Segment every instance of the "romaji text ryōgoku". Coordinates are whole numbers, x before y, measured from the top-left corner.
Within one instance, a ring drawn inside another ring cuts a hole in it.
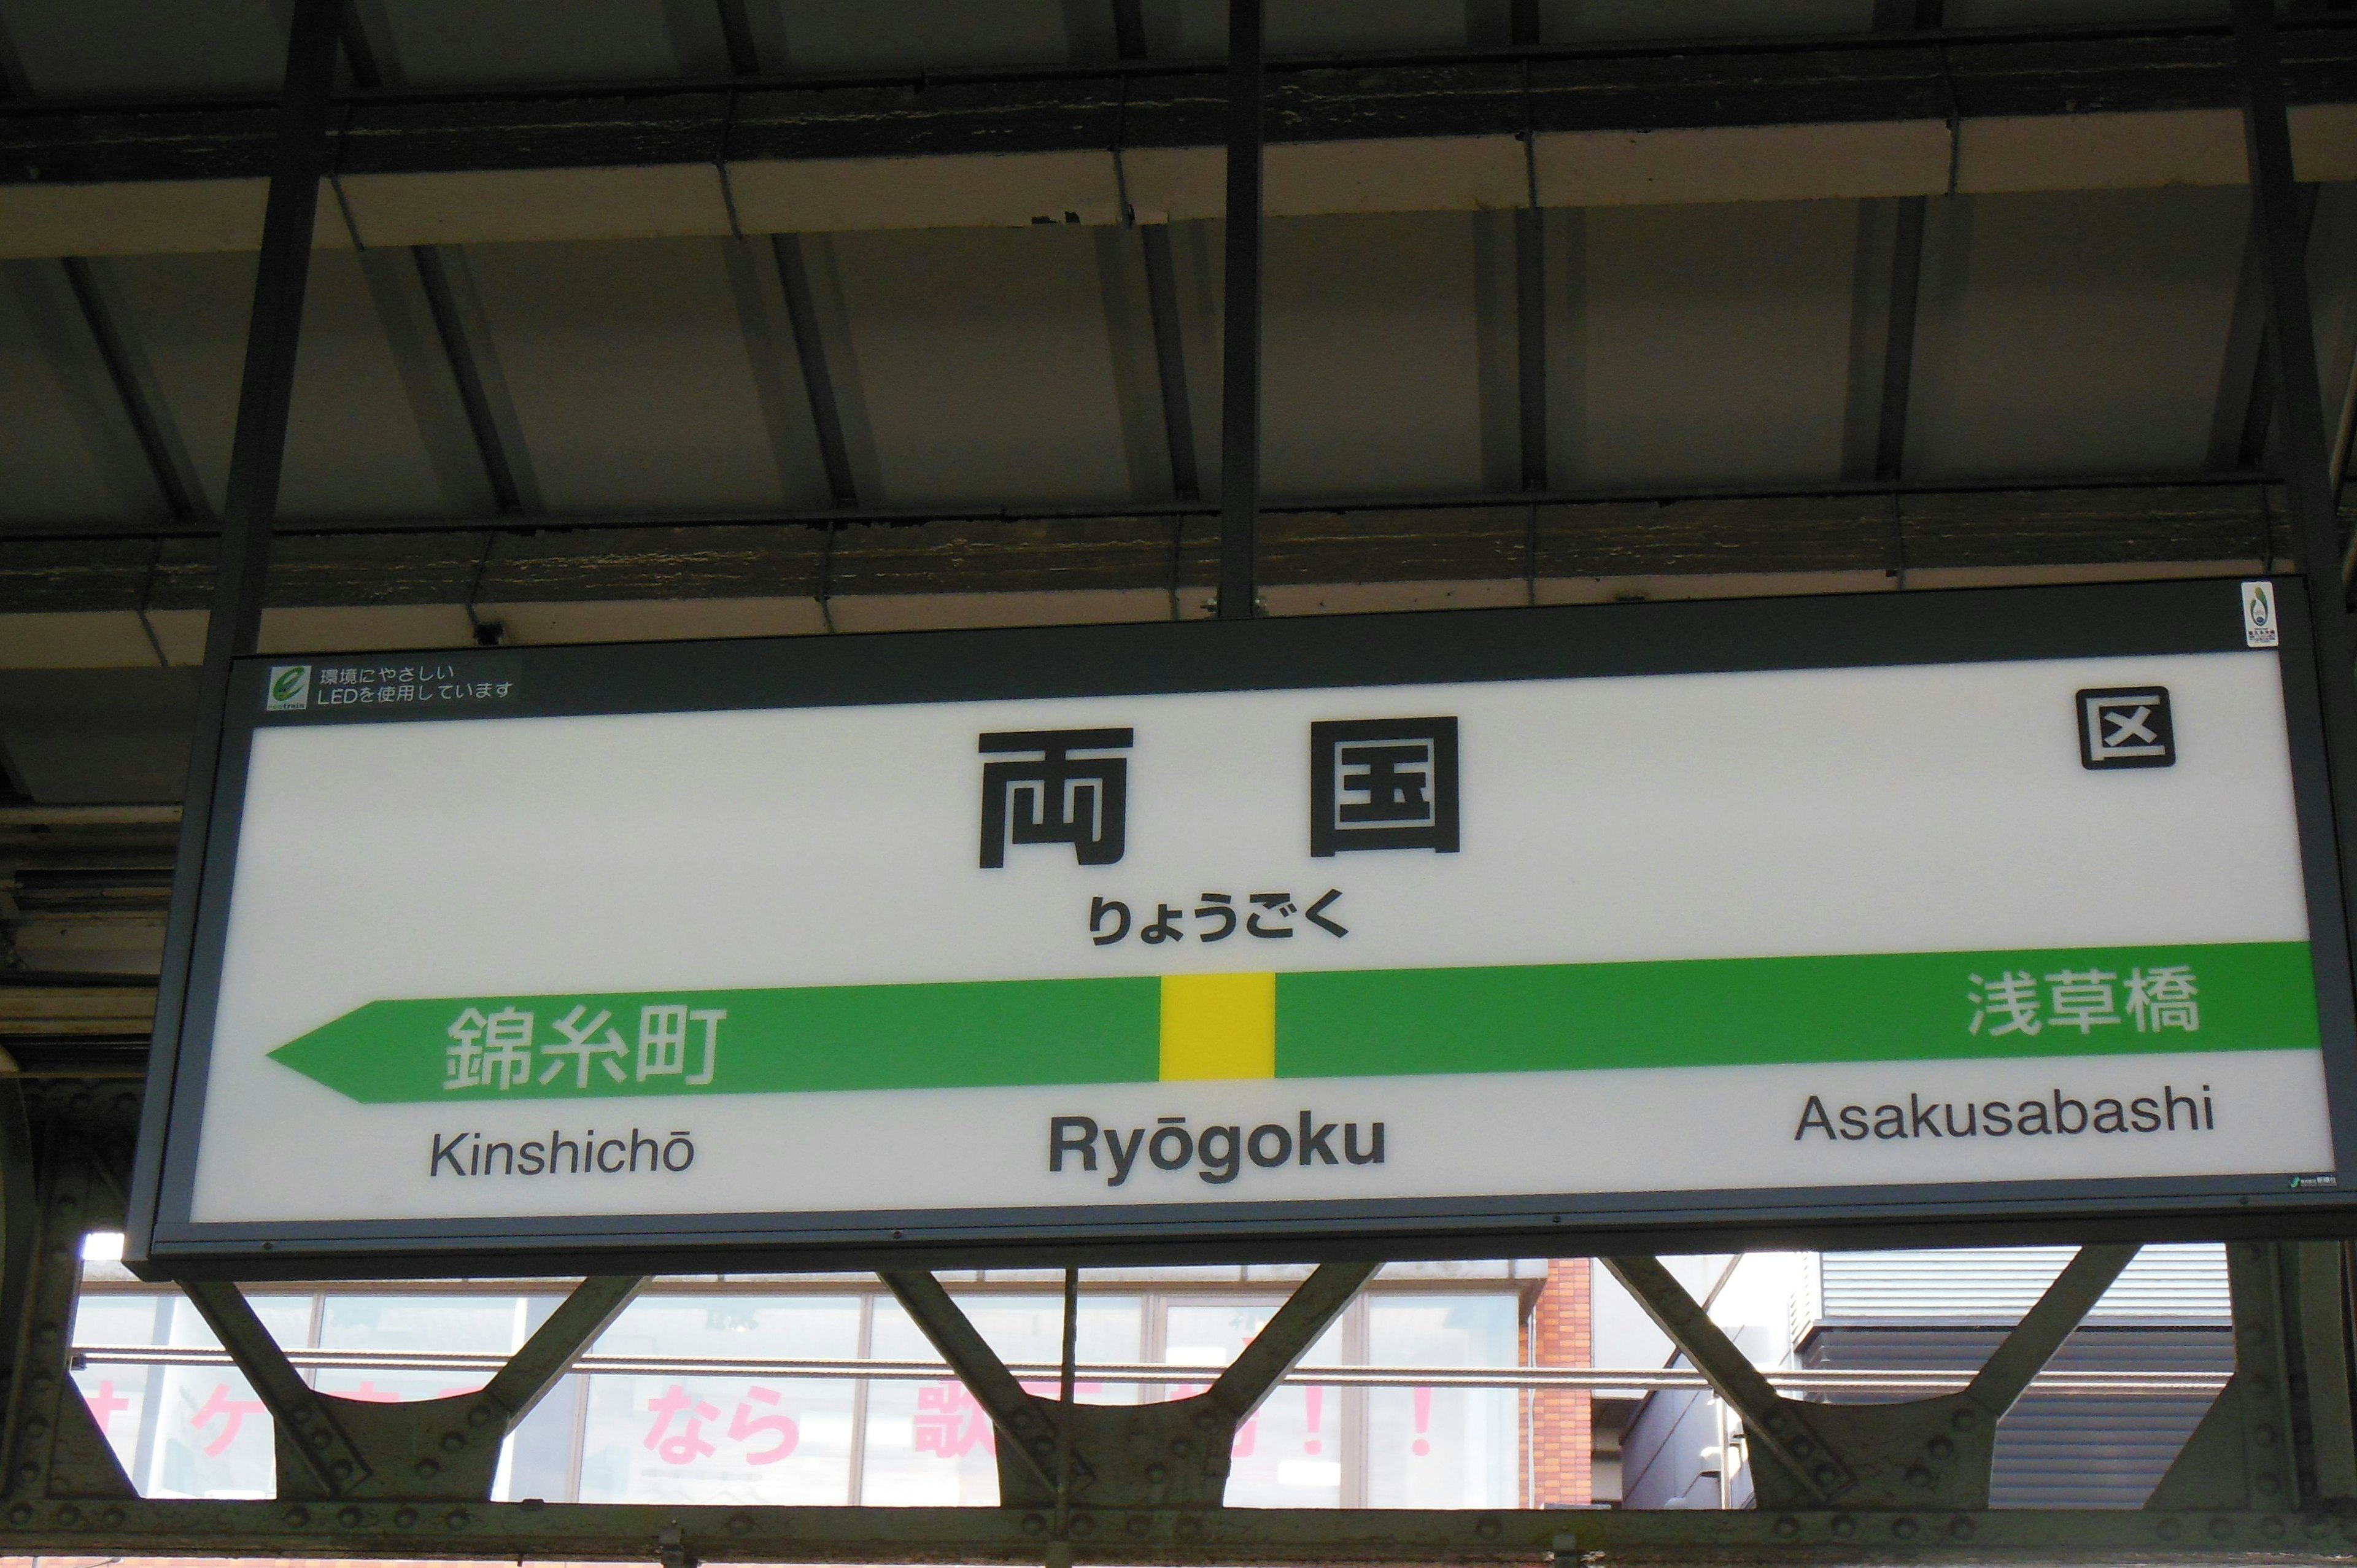
[[[716,1078],[718,1033],[728,1012],[677,1001],[645,1004],[639,1009],[633,1045],[609,1008],[577,1003],[543,1026],[538,1011],[505,1004],[489,1012],[469,1004],[448,1024],[442,1088],[447,1091],[487,1090],[500,1093],[533,1085],[554,1091],[586,1092],[602,1085],[675,1079],[683,1087],[708,1087]]]

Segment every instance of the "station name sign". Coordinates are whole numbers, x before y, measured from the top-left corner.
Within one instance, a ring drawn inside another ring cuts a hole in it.
[[[143,1145],[139,1266],[328,1267],[367,1256],[576,1266],[585,1255],[1007,1256],[1082,1247],[1455,1246],[1624,1229],[2067,1218],[2115,1208],[2224,1216],[2337,1209],[2349,1143],[2350,974],[2298,585],[2261,580],[1269,622],[246,660],[237,668],[183,1017],[156,1070],[169,1108]]]

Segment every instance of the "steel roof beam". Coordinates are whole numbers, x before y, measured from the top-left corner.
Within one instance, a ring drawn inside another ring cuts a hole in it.
[[[1223,297],[1222,454],[1218,616],[1222,620],[1251,619],[1258,613],[1256,537],[1260,497],[1264,194],[1264,151],[1267,116],[1264,63],[1263,0],[1230,0],[1230,68],[1226,157],[1225,275]]]
[[[1895,481],[1902,478],[1919,310],[1928,199],[1922,195],[1896,198],[1891,213],[1892,237],[1887,324],[1884,331],[1872,475],[1878,480]],[[1878,0],[1875,20],[1878,30],[1905,33],[1938,28],[1943,20],[1944,0]]]
[[[188,797],[202,798],[220,766],[232,661],[258,647],[320,188],[327,165],[330,92],[339,49],[339,0],[298,0],[290,30],[263,245],[251,310],[227,483],[220,549],[188,762]],[[189,981],[186,966],[167,971],[159,985],[156,1060],[141,1146],[161,1154],[163,1104],[169,1100],[171,1062]],[[204,818],[192,815],[182,823],[166,950],[191,951],[198,875],[209,848]],[[144,1219],[135,1219],[134,1231],[144,1235]]]
[[[1550,205],[1578,185],[1578,170],[1554,166],[1562,138],[1602,133],[1917,124],[1940,140],[1952,115],[1966,124],[1965,188],[1970,188],[1974,122],[2002,140],[2021,118],[2233,110],[2239,106],[2230,38],[2215,27],[2030,37],[1950,32],[1760,46],[1697,41],[1670,52],[1520,48],[1403,57],[1376,64],[1271,63],[1266,76],[1269,146],[1499,138],[1507,184],[1522,183],[1520,136],[1527,124],[1537,137],[1535,179]],[[390,90],[348,93],[339,100],[336,169],[347,183],[401,175],[667,167],[729,166],[737,202],[759,205],[744,182],[764,166],[982,155],[1218,152],[1225,140],[1222,67],[1131,60],[1063,71],[900,80],[780,79],[478,91]],[[268,174],[274,112],[260,101],[13,105],[0,118],[0,191],[129,182],[258,180]],[[2283,91],[2297,105],[2349,102],[2357,76],[2357,24],[2329,17],[2283,29]],[[1945,172],[1944,146],[1924,155]]]
[[[88,257],[59,257],[60,270],[124,415],[129,424],[156,491],[175,520],[195,520],[210,514],[186,452],[137,349],[121,328],[119,307]],[[29,102],[31,94],[5,21],[0,21],[0,98]]]

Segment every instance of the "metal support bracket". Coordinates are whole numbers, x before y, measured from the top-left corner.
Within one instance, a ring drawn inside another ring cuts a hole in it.
[[[274,1419],[277,1445],[279,1496],[284,1498],[481,1501],[490,1498],[502,1441],[636,1294],[644,1278],[625,1276],[587,1279],[480,1391],[393,1405],[321,1394],[306,1384],[233,1283],[189,1283],[186,1293],[247,1377]]]
[[[1754,1487],[1760,1508],[1784,1509],[1820,1508],[1979,1509],[1987,1507],[1996,1425],[2133,1257],[2136,1245],[2083,1247],[1962,1391],[1931,1399],[1877,1404],[1805,1402],[1781,1396],[1667,1270],[1651,1257],[1605,1259],[1606,1264],[1741,1418],[1750,1442]]]
[[[22,1090],[11,1083],[0,1090],[0,1224],[5,1224],[5,1285],[0,1285],[0,1305],[14,1331],[5,1373],[7,1415],[5,1489],[8,1498],[130,1498],[136,1494],[67,1371],[67,1358],[78,1286],[81,1239],[94,1222],[111,1222],[115,1206],[85,1151],[76,1146],[48,1146],[37,1169]]]
[[[1003,1434],[998,1455],[1002,1507],[1034,1509],[1043,1533],[1057,1502],[1060,1446],[1068,1465],[1070,1510],[1212,1509],[1222,1506],[1236,1431],[1337,1318],[1379,1264],[1324,1264],[1312,1273],[1206,1391],[1188,1398],[1142,1405],[1069,1405],[1024,1390],[930,1273],[888,1271],[880,1275]],[[1092,1514],[1078,1511],[1073,1530],[1093,1526]]]
[[[2241,1243],[2227,1248],[2236,1369],[2147,1500],[2147,1509],[2287,1509],[2300,1507],[2297,1450],[2289,1391],[2296,1369],[2286,1332],[2283,1248],[2272,1243]]]

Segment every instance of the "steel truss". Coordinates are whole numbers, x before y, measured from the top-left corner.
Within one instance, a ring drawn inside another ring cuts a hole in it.
[[[255,1502],[141,1499],[70,1380],[70,1333],[83,1236],[129,1224],[135,1128],[162,1112],[185,975],[168,968],[158,1001],[156,1094],[98,1079],[0,1079],[0,1552],[591,1559],[829,1563],[1498,1563],[1550,1560],[2181,1560],[2357,1558],[2357,1423],[2349,1251],[2339,1242],[2238,1242],[2229,1251],[2236,1369],[2143,1510],[1993,1510],[1986,1507],[1995,1426],[2135,1251],[2130,1244],[2086,1247],[1964,1390],[1875,1406],[1808,1402],[1776,1392],[1653,1258],[1606,1260],[1745,1424],[1760,1506],[1726,1511],[1230,1509],[1223,1499],[1234,1432],[1364,1284],[1373,1262],[1325,1264],[1203,1394],[1155,1404],[1101,1408],[1075,1403],[1071,1308],[1059,1399],[1028,1393],[930,1273],[895,1271],[883,1278],[997,1427],[1001,1507],[982,1509],[676,1507],[490,1502],[500,1443],[630,1299],[640,1279],[592,1278],[476,1393],[389,1407],[318,1393],[267,1336],[236,1285],[203,1282],[188,1293],[274,1417],[278,1496]],[[254,648],[318,186],[328,153],[336,14],[333,0],[297,0],[285,90],[268,137],[271,186],[188,798],[208,799],[231,659]],[[2341,549],[2327,485],[2314,365],[2281,349],[2311,341],[2298,256],[2282,60],[2269,0],[2238,0],[2235,53],[2246,120],[2293,535],[2315,605],[2341,602]],[[2357,765],[2346,624],[2325,613],[2317,633],[2333,768],[2345,798]],[[1225,505],[1226,609],[1250,614],[1254,505]],[[204,817],[185,824],[168,948],[186,952]],[[208,173],[234,159],[217,145],[200,159]],[[2213,84],[2227,58],[2205,43]],[[1235,145],[1259,139],[1239,113]]]
[[[1073,1403],[1069,1316],[1062,1398],[1027,1391],[930,1273],[892,1272],[882,1278],[998,1429],[999,1508],[746,1508],[489,1501],[500,1444],[644,1283],[630,1277],[588,1279],[479,1392],[393,1406],[322,1394],[309,1386],[231,1283],[191,1283],[186,1290],[274,1417],[278,1497],[254,1502],[140,1499],[72,1382],[68,1366],[82,1236],[121,1226],[140,1094],[121,1081],[29,1079],[0,1084],[0,1319],[7,1352],[0,1455],[0,1553],[533,1558],[815,1563],[1481,1563],[1702,1559],[2050,1558],[2128,1561],[2357,1557],[2357,1399],[2351,1380],[2349,1251],[2341,1242],[2244,1243],[2229,1249],[2236,1369],[2144,1510],[1990,1510],[1987,1503],[1996,1425],[2136,1252],[2133,1244],[2085,1247],[1963,1391],[1887,1404],[1828,1404],[1778,1394],[1660,1263],[1649,1256],[1604,1260],[1744,1423],[1759,1506],[1734,1511],[1231,1509],[1222,1505],[1236,1430],[1346,1307],[1377,1265],[1337,1262],[1318,1268],[1209,1390],[1186,1399],[1123,1407]]]

